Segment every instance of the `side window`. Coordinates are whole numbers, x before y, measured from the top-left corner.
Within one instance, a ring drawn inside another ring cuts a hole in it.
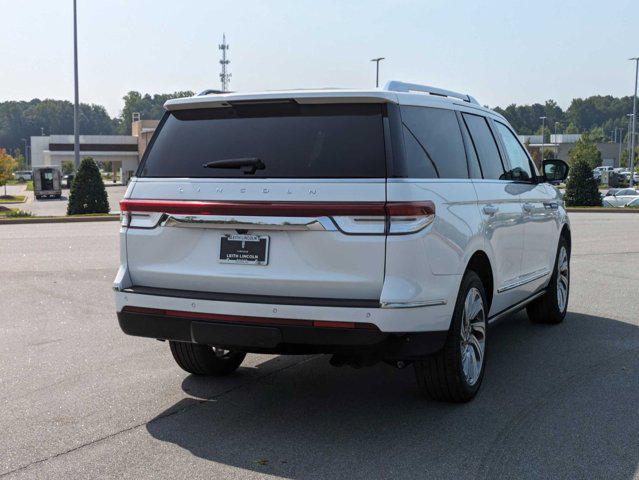
[[[528,156],[519,142],[510,129],[500,122],[494,122],[503,142],[510,164],[510,169],[506,174],[508,179],[520,181],[528,181],[532,179],[532,173]]]
[[[468,178],[468,170],[465,151],[458,121],[454,111],[445,109],[409,106],[402,106],[401,111],[402,121],[405,127],[423,149],[430,160],[440,178]],[[407,169],[411,170],[410,176],[421,178],[425,175],[419,173],[424,171],[423,164],[417,165],[410,165],[414,162],[409,162]],[[405,133],[404,137],[406,142],[407,137]]]
[[[464,121],[461,119],[460,126],[462,132],[462,136],[464,141],[468,162],[468,166],[470,178],[477,179],[483,178],[481,169],[475,148],[470,137],[470,135]]]
[[[405,168],[403,172],[396,172],[405,178],[438,178],[437,171],[433,163],[427,155],[414,136],[406,126],[402,126],[403,133],[406,163]]]
[[[479,159],[484,179],[504,179],[504,170],[497,145],[489,126],[485,118],[481,116],[464,113],[463,117],[470,134],[475,151]]]

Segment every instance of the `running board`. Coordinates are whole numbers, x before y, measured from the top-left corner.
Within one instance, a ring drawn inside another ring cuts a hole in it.
[[[547,292],[543,289],[520,302],[494,315],[488,319],[487,324],[489,325],[493,325],[508,315],[522,309],[529,303],[535,300]]]

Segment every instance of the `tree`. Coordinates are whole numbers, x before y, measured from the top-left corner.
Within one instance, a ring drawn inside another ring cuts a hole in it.
[[[17,167],[17,163],[12,156],[7,153],[5,149],[0,149],[0,185],[4,186],[4,195],[6,198],[7,194],[6,185],[9,180],[13,177],[13,173]]]
[[[601,197],[599,193],[597,181],[594,179],[591,165],[587,159],[582,157],[576,157],[571,165],[570,176],[566,186],[566,191],[564,196],[567,206],[601,206]]]
[[[574,123],[570,122],[566,128],[565,131],[566,134],[578,134],[579,132],[578,128],[576,127]]]
[[[69,160],[65,160],[61,162],[61,168],[62,172],[64,175],[68,175],[73,173],[75,169],[74,162]]]
[[[80,214],[105,213],[109,213],[109,207],[107,193],[98,168],[92,157],[87,157],[82,160],[73,182],[71,189],[67,212],[68,215]]]
[[[154,94],[152,97],[149,93],[143,95],[139,92],[135,91],[130,91],[123,97],[124,103],[123,109],[118,121],[118,132],[121,134],[130,134],[133,113],[140,113],[142,119],[160,119],[164,112],[163,104],[169,99],[189,96],[193,96],[195,92],[189,91],[179,91],[168,94]]]
[[[12,101],[0,102],[0,145],[12,150],[20,147],[23,139],[41,135],[42,131],[48,134],[69,134],[73,132],[73,104],[67,101],[46,99],[46,100],[35,99],[28,101]],[[101,134],[106,135],[116,133],[116,121],[110,117],[103,106],[84,104],[80,105],[80,125],[82,134]]]
[[[624,149],[622,152],[620,160],[620,166],[623,167],[629,167],[629,163],[628,160],[629,158],[628,149]],[[634,162],[633,164],[635,168],[639,167],[639,147],[636,147],[635,152],[634,158]]]
[[[569,157],[569,163],[572,167],[574,163],[580,160],[586,161],[590,166],[591,170],[598,166],[600,166],[602,162],[601,152],[597,148],[590,134],[585,132],[576,143],[574,148],[570,150],[568,157]]]
[[[101,163],[101,167],[104,172],[111,172],[112,170],[112,162],[108,161],[102,161]]]
[[[26,167],[26,159],[19,148],[18,148],[14,150],[14,158],[17,163],[16,170],[24,170]]]

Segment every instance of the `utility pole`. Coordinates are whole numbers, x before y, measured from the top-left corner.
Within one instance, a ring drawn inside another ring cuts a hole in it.
[[[381,61],[385,59],[385,57],[379,57],[371,59],[372,62],[376,62],[376,87],[379,87],[379,65]]]
[[[623,133],[624,129],[620,127],[619,132],[619,144],[618,163],[621,168],[621,162],[620,164],[622,151],[623,139]]]
[[[635,57],[630,59],[631,61],[635,61],[636,66],[635,71],[635,84],[633,102],[633,107],[632,128],[631,139],[630,162],[629,160],[630,168],[630,187],[634,186],[634,163],[635,141],[636,132],[635,127],[636,127],[637,91],[637,85],[639,77],[639,57]]]
[[[74,44],[74,162],[76,170],[79,168],[80,160],[79,128],[79,99],[78,76],[78,65],[77,42],[77,17],[76,0],[73,0],[73,22]]]
[[[540,116],[542,117],[538,117],[542,120],[541,141],[541,162],[543,162],[544,158],[544,145],[545,141],[544,136],[544,131],[546,116]]]
[[[227,92],[230,82],[231,74],[227,72],[227,67],[230,62],[227,58],[227,51],[229,50],[229,46],[226,42],[225,33],[223,35],[223,42],[218,47],[222,52],[222,58],[219,62],[222,66],[222,70],[220,74],[221,88],[223,92]]]

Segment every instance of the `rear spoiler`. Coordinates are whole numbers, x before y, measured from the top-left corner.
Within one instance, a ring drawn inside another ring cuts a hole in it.
[[[397,103],[397,93],[382,90],[360,91],[328,91],[305,91],[271,92],[255,94],[235,94],[231,93],[223,94],[218,93],[193,97],[171,99],[164,103],[164,108],[169,111],[190,109],[230,107],[235,102],[241,102],[246,103],[251,102],[294,101],[300,104],[324,104],[347,103]]]

